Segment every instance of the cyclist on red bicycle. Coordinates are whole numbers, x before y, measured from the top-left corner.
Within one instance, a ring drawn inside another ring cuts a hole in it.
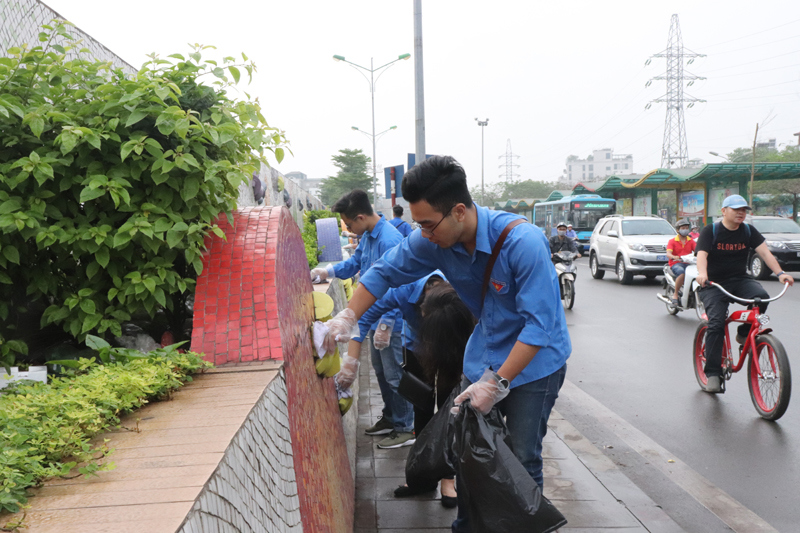
[[[770,269],[777,275],[780,282],[793,285],[795,279],[781,270],[779,264],[766,245],[764,237],[751,225],[744,223],[747,211],[752,209],[741,195],[731,195],[722,202],[722,221],[703,227],[697,242],[697,281],[701,286],[700,297],[704,305],[708,318],[705,349],[706,362],[704,370],[708,380],[705,392],[716,393],[722,392],[721,379],[725,321],[730,300],[721,291],[706,285],[709,280],[721,284],[731,293],[739,297],[748,299],[759,298],[768,299],[769,295],[758,282],[747,275],[746,268],[749,250],[753,249]],[[736,339],[740,344],[744,343],[749,332],[749,325],[741,324],[737,332]],[[767,309],[767,303],[762,303],[760,307],[762,314]]]

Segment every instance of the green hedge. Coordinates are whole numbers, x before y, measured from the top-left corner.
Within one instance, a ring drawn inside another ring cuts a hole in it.
[[[188,375],[212,365],[194,353],[179,354],[176,345],[151,352],[145,356],[138,352],[116,348],[104,348],[99,351],[108,364],[100,364],[91,358],[72,362],[77,367],[72,376],[53,378],[49,384],[40,383],[12,384],[0,397],[0,512],[17,512],[27,500],[26,489],[39,484],[47,478],[67,475],[80,463],[79,474],[91,474],[99,470],[113,468],[113,464],[100,465],[94,460],[110,452],[105,445],[96,446],[90,443],[91,438],[119,424],[120,416],[142,406],[152,399],[163,398],[192,378]]]
[[[312,210],[304,212],[304,225],[302,234],[304,242],[307,259],[311,270],[319,264],[318,260],[321,250],[318,251],[316,226],[315,222],[317,219],[332,218],[336,218],[338,223],[340,223],[340,217],[338,213],[334,213],[328,210]]]

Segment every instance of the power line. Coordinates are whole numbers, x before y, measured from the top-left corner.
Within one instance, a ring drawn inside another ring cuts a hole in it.
[[[738,89],[738,90],[719,93],[710,94],[705,96],[714,96],[723,95],[755,90],[772,87],[780,85],[791,84],[796,84],[800,85],[800,83],[796,80],[790,80],[792,81],[780,82],[776,83],[757,87],[742,89]]]
[[[796,19],[791,21],[790,21],[774,27],[765,29],[760,31],[749,34],[725,41],[719,43],[708,45],[701,48],[705,49],[710,48],[733,42],[766,32],[799,22],[800,22],[800,19]]]
[[[757,63],[762,63],[768,60],[788,55],[797,54],[800,50],[796,50],[788,52],[768,57],[762,58],[744,63],[739,63],[735,65],[705,71],[705,73],[716,72],[723,70],[727,70],[733,68],[738,68],[742,66]]]

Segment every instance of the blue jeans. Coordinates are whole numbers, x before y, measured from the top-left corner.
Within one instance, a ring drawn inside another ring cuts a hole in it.
[[[684,274],[686,269],[689,265],[689,263],[677,263],[673,265],[672,265],[671,269],[676,278]]]
[[[566,363],[562,368],[550,375],[535,381],[511,389],[507,397],[496,405],[505,418],[511,439],[514,453],[539,487],[543,489],[543,477],[542,442],[547,430],[547,422],[565,378],[567,366]],[[452,526],[453,533],[466,533],[470,531],[466,506],[459,496],[458,505],[458,515]],[[456,474],[457,495],[463,494],[464,490],[459,490],[461,477]],[[462,391],[471,383],[464,377],[462,383]],[[480,490],[480,487],[469,487],[473,491]]]
[[[398,393],[398,389],[402,373],[403,352],[402,339],[399,332],[392,333],[389,347],[378,351],[374,346],[372,337],[375,332],[371,332],[365,340],[369,343],[372,365],[376,375],[384,404],[382,416],[393,423],[394,430],[399,433],[413,432],[414,418],[413,405]]]

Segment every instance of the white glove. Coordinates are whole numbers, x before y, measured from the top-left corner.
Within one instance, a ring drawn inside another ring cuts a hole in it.
[[[332,319],[325,323],[328,328],[328,332],[325,337],[323,343],[326,353],[334,353],[337,342],[347,343],[353,336],[358,336],[357,322],[355,314],[351,309],[347,308],[340,312]]]
[[[310,276],[312,283],[316,284],[325,281],[328,277],[328,273],[326,268],[317,267],[310,271]]]
[[[345,354],[342,360],[341,369],[334,377],[335,384],[337,391],[342,391],[350,388],[355,380],[359,369],[360,363],[358,359]]]
[[[395,320],[390,318],[384,319],[379,320],[379,324],[376,330],[373,334],[373,345],[376,349],[381,350],[388,347],[390,345],[391,337]]]
[[[484,414],[489,413],[493,406],[508,395],[509,389],[500,385],[494,372],[490,369],[486,369],[483,375],[479,381],[470,385],[466,390],[455,398],[454,405],[458,406],[465,401],[469,399],[473,408]],[[454,415],[459,411],[458,407],[454,407],[451,411]]]

